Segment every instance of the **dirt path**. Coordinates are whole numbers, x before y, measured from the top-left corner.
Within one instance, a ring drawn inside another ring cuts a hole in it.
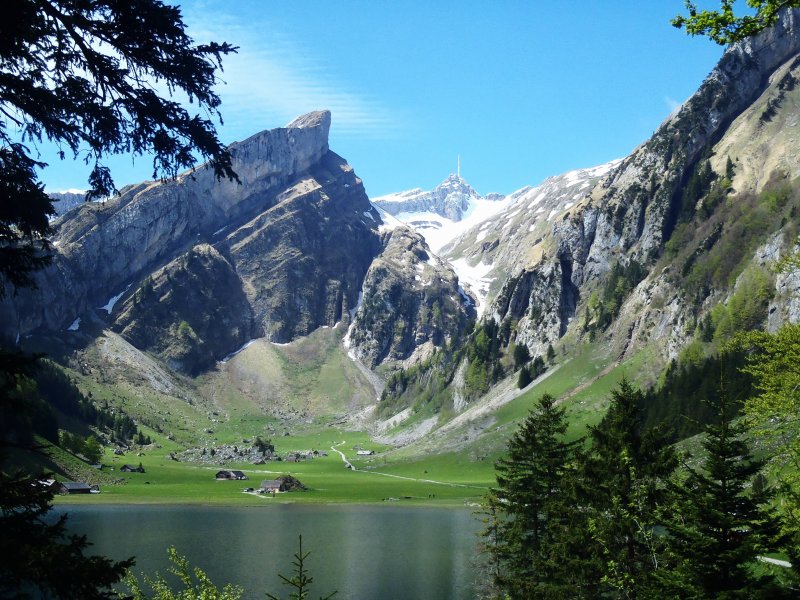
[[[386,473],[370,470],[358,469],[348,461],[344,453],[337,449],[336,446],[340,446],[347,442],[343,441],[338,444],[331,446],[331,450],[339,454],[348,469],[352,471],[404,480],[454,487],[470,488],[474,489],[487,490],[487,487],[464,484],[417,478]]]
[[[344,453],[337,449],[336,447],[346,443],[346,441],[343,441],[338,444],[331,446],[331,450],[337,453],[341,456],[342,460],[345,464],[346,468],[354,471],[357,470],[347,459]]]

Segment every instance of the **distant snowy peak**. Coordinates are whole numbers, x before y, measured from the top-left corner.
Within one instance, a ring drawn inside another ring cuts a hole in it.
[[[499,210],[479,221],[475,221],[448,245],[441,249],[455,267],[460,264],[468,266],[492,265],[492,269],[482,275],[483,279],[490,280],[494,277],[491,272],[496,268],[505,273],[518,271],[537,255],[536,247],[557,220],[567,211],[586,198],[601,180],[620,164],[622,160],[614,160],[596,167],[575,170],[547,178],[535,187],[527,186],[510,194],[498,204]]]
[[[396,216],[402,213],[432,213],[455,222],[460,221],[476,201],[483,199],[500,200],[504,197],[497,194],[491,194],[485,198],[481,197],[466,181],[456,174],[452,174],[431,191],[425,191],[419,188],[378,197],[372,199],[373,203],[387,212]]]

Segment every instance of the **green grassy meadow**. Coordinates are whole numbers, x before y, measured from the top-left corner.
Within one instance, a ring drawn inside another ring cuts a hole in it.
[[[124,456],[104,455],[104,472],[123,482],[100,486],[101,494],[65,496],[57,496],[56,503],[130,503],[256,505],[287,502],[310,503],[361,503],[400,502],[418,504],[462,505],[479,501],[491,481],[488,472],[480,473],[464,469],[465,465],[438,457],[419,463],[385,468],[375,465],[375,456],[357,458],[353,445],[366,444],[367,435],[343,433],[322,443],[332,442],[325,450],[328,455],[294,463],[283,461],[269,461],[262,465],[228,463],[225,467],[178,462],[170,459],[167,451],[162,449],[139,456],[132,454]],[[258,487],[262,480],[274,478],[282,474],[292,475],[308,487],[307,491],[282,493],[273,497],[242,493],[245,487]],[[242,470],[249,478],[244,481],[215,481],[215,473],[223,468]],[[321,441],[321,435],[293,439],[284,449],[307,448],[306,442]],[[136,466],[140,461],[146,473],[123,473],[118,470],[126,463]],[[356,467],[355,471],[347,469],[339,454],[329,448],[335,444]]]
[[[646,350],[617,366],[602,343],[580,346],[531,388],[483,418],[486,424],[481,434],[462,442],[464,428],[443,435],[442,447],[433,451],[421,441],[396,448],[374,442],[367,431],[350,431],[340,422],[342,413],[368,404],[371,389],[341,350],[336,330],[323,330],[310,341],[284,346],[256,343],[198,380],[177,380],[169,390],[158,391],[122,373],[103,372],[104,379],[72,372],[80,387],[95,399],[122,408],[137,419],[143,432],[155,442],[117,457],[107,447],[100,476],[100,494],[57,497],[56,503],[113,503],[260,505],[274,503],[395,503],[452,506],[476,505],[494,482],[494,465],[519,424],[543,392],[556,396],[566,409],[570,420],[569,438],[579,438],[602,417],[611,390],[624,375],[634,381],[651,357]],[[271,440],[278,455],[311,450],[328,454],[300,462],[269,461],[261,465],[230,462],[223,465],[181,461],[182,449],[249,443],[256,436]],[[263,479],[273,479],[282,474],[292,475],[307,487],[308,491],[283,493],[273,497],[242,492],[245,487],[258,488]],[[242,470],[249,478],[245,481],[215,481],[215,473],[222,469]],[[286,399],[277,406],[299,418],[290,421],[270,412],[274,396]],[[146,473],[121,473],[121,465],[141,463]],[[428,414],[413,415],[395,430],[413,427]],[[356,470],[348,469],[334,448],[344,453]],[[376,451],[372,456],[357,456],[359,448]]]

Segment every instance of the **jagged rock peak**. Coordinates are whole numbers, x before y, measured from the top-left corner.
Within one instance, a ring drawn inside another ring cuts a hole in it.
[[[294,228],[303,243],[312,238],[319,249],[319,235],[303,237],[299,223],[320,223],[335,217],[349,225],[356,214],[358,236],[348,230],[349,239],[371,249],[380,243],[370,224],[361,223],[363,213],[369,209],[368,199],[349,165],[327,148],[331,114],[320,110],[300,117],[285,127],[264,131],[230,146],[234,169],[240,181],[217,180],[212,170],[202,168],[169,181],[144,182],[124,187],[119,196],[104,203],[84,203],[56,223],[53,242],[58,251],[50,268],[37,273],[38,293],[25,296],[37,302],[27,302],[23,296],[0,306],[3,324],[0,334],[12,339],[38,328],[59,331],[88,309],[103,305],[105,301],[175,258],[188,247],[204,241],[222,247],[235,238],[236,247],[224,252],[234,255],[247,245],[239,238],[260,239],[258,232],[273,231],[261,222],[272,222],[265,214],[275,208],[285,216],[283,234]],[[360,269],[346,268],[325,279],[349,282],[333,291],[315,289],[313,293],[337,297],[327,314],[336,316],[341,298],[352,296],[352,305],[369,260]],[[324,214],[304,214],[306,219],[292,220],[304,205],[311,212],[317,210]],[[302,332],[319,323],[314,313]],[[331,247],[346,247],[339,240],[331,240]],[[254,307],[264,304],[247,296]],[[316,202],[303,202],[297,199],[314,197]],[[264,311],[254,310],[258,319]],[[277,244],[284,239],[276,235]],[[243,268],[236,263],[237,273]]]
[[[300,116],[296,118],[287,125],[285,129],[295,129],[314,128],[319,127],[323,128],[326,133],[326,138],[330,127],[331,121],[331,112],[328,110],[323,110],[319,111],[314,111]]]
[[[493,194],[483,197],[468,184],[466,180],[455,174],[450,174],[446,179],[432,190],[426,191],[419,188],[378,197],[373,199],[372,202],[393,216],[402,213],[433,213],[455,222],[460,221],[476,202],[483,199],[496,201],[505,198],[497,194]]]
[[[457,192],[463,193],[475,197],[479,197],[479,194],[469,185],[467,181],[456,174],[450,174],[447,178],[434,189],[434,192],[438,191],[442,191],[450,193]]]
[[[250,176],[263,176],[265,165],[267,172],[295,173],[305,170],[318,161],[329,151],[329,133],[331,122],[331,112],[326,110],[308,113],[297,118],[284,127],[262,131],[240,142],[235,142],[229,146],[234,162],[234,168],[241,179],[249,180]],[[255,162],[257,171],[251,174],[248,169]]]

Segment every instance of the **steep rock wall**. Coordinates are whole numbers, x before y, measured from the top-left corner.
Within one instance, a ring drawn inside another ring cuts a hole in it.
[[[384,234],[384,251],[370,266],[363,283],[361,302],[354,314],[346,340],[352,353],[366,364],[373,367],[385,361],[411,363],[423,358],[435,348],[459,341],[475,317],[474,300],[464,293],[452,268],[430,252],[421,235],[406,227],[398,227]]]
[[[770,75],[800,51],[800,10],[784,11],[777,26],[754,38],[730,47],[699,89],[677,112],[663,123],[651,139],[638,148],[598,184],[583,202],[563,214],[542,241],[538,260],[508,281],[506,288],[520,286],[520,290],[504,289],[492,308],[496,320],[513,319],[517,321],[518,340],[523,340],[535,351],[561,337],[574,316],[582,294],[597,284],[615,262],[626,264],[632,260],[645,265],[652,264],[675,227],[680,209],[681,191],[703,151],[721,138],[733,120],[755,100],[767,84]],[[507,302],[507,298],[528,294],[527,302]]]
[[[62,330],[80,313],[105,303],[107,296],[137,280],[198,241],[211,241],[219,229],[273,205],[281,189],[327,155],[330,113],[323,111],[303,116],[283,128],[263,132],[231,146],[234,168],[242,182],[218,181],[211,171],[203,168],[168,182],[148,182],[123,188],[119,197],[104,203],[91,203],[71,212],[57,224],[53,242],[57,251],[53,265],[37,276],[38,291],[24,291],[1,308],[4,319],[3,335],[12,339],[38,328]]]

